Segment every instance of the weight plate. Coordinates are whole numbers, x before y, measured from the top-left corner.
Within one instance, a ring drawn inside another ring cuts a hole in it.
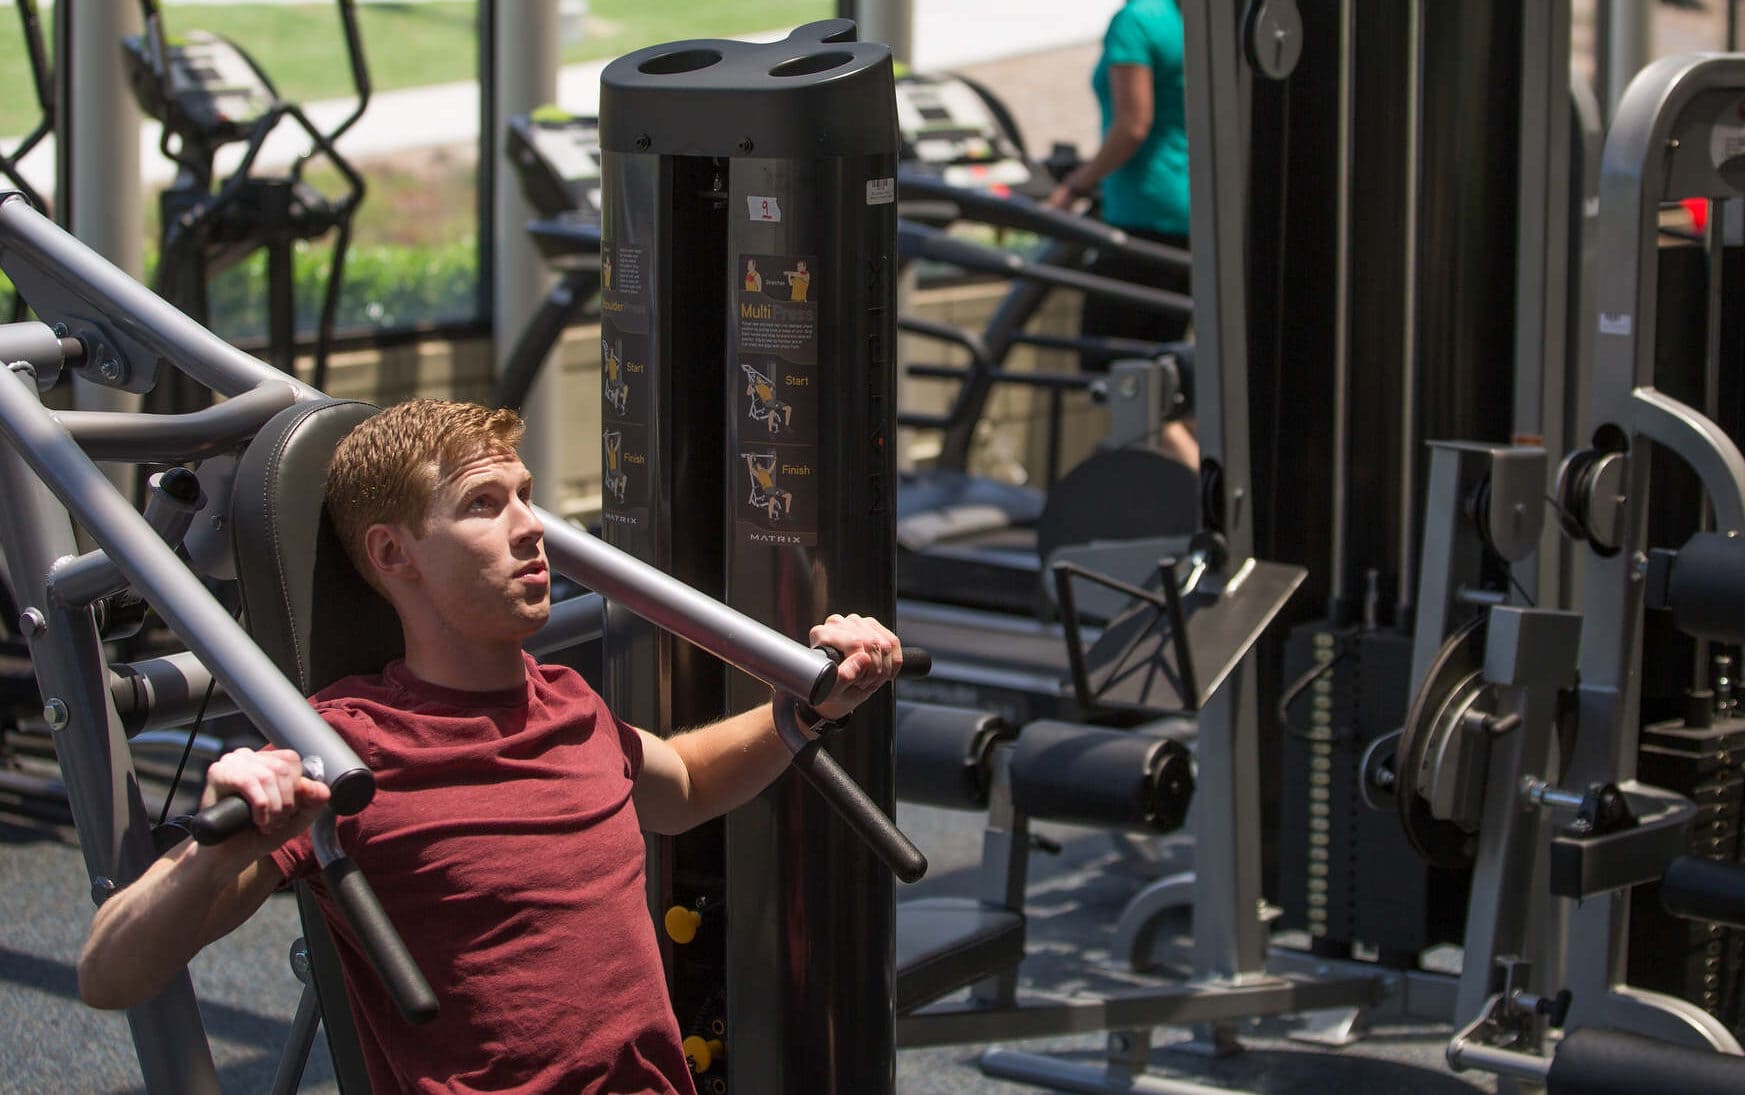
[[[1487,615],[1479,614],[1453,633],[1442,645],[1425,679],[1413,697],[1401,734],[1396,755],[1395,801],[1408,842],[1427,861],[1436,866],[1455,869],[1471,866],[1476,852],[1476,834],[1435,816],[1423,789],[1434,784],[1434,766],[1442,753],[1445,736],[1461,731],[1461,715],[1472,707],[1474,698],[1485,689],[1483,667]]]

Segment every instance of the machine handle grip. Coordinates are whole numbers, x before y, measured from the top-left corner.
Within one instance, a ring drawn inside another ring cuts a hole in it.
[[[830,754],[822,749],[820,739],[807,740],[798,730],[792,697],[777,698],[773,711],[779,734],[792,752],[794,766],[859,837],[902,882],[914,883],[924,876],[927,869],[926,857],[838,764]],[[931,656],[924,648],[904,646],[901,676],[922,676],[931,670]],[[825,644],[817,648],[828,656],[832,669],[843,657],[842,652]]]
[[[928,864],[925,856],[896,826],[846,773],[829,753],[823,750],[820,741],[812,741],[795,753],[793,763],[814,789],[826,799],[838,814],[873,851],[899,880],[913,884],[925,875]]]
[[[252,812],[246,800],[239,795],[228,795],[196,813],[190,821],[189,828],[195,840],[202,845],[217,845],[248,829],[252,823]]]
[[[924,648],[916,646],[904,646],[902,650],[903,664],[899,674],[899,678],[913,678],[924,677],[930,674],[932,667],[932,658],[930,652]]]
[[[901,648],[903,664],[898,674],[899,678],[913,678],[924,677],[930,674],[932,667],[932,658],[930,652],[923,647],[905,645]],[[825,653],[830,659],[833,665],[840,662],[844,656],[842,652],[828,645],[820,645],[817,649]]]
[[[245,799],[238,795],[227,795],[197,813],[190,819],[189,828],[196,841],[203,845],[219,844],[247,829],[252,821],[252,812]],[[346,815],[357,813],[372,800],[374,793],[374,776],[368,769],[359,768],[340,773],[338,778],[327,781],[335,813]],[[304,775],[314,778],[319,769],[305,759]]]
[[[337,858],[322,869],[326,883],[363,949],[407,1021],[415,1025],[427,1023],[436,1017],[439,1007],[435,994],[392,924],[361,870],[348,858]]]

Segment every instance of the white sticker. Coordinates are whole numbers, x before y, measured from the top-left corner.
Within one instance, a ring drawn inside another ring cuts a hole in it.
[[[1720,169],[1745,156],[1745,122],[1734,124],[1719,123],[1711,131],[1711,158],[1715,168]],[[1741,117],[1745,117],[1745,102],[1741,102],[1739,109]]]
[[[1603,335],[1630,336],[1632,328],[1632,316],[1627,313],[1619,314],[1601,313],[1599,317],[1599,333]]]
[[[889,204],[894,202],[896,194],[895,182],[894,178],[887,177],[876,179],[868,180],[866,184],[866,204],[871,205]]]
[[[771,222],[781,222],[782,214],[777,197],[772,196],[748,196],[749,217],[752,221]]]

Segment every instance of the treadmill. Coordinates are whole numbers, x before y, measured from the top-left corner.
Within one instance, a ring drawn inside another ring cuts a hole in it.
[[[902,139],[898,186],[901,215],[899,252],[902,263],[926,260],[1009,280],[1012,285],[986,329],[974,332],[915,317],[900,317],[899,328],[968,354],[968,367],[908,361],[906,376],[957,379],[958,391],[944,414],[901,413],[898,424],[941,433],[941,456],[932,466],[902,474],[897,495],[899,596],[1032,617],[1049,609],[1039,585],[1045,556],[1038,541],[1068,542],[1191,533],[1197,524],[1198,477],[1178,465],[1134,471],[1144,458],[1127,458],[1118,468],[1078,469],[1059,485],[1075,497],[1057,501],[1053,491],[971,475],[968,468],[974,433],[996,384],[1019,384],[1049,392],[1053,418],[1044,487],[1053,488],[1059,475],[1058,416],[1066,392],[1091,390],[1094,398],[1109,398],[1107,378],[1083,373],[1015,372],[1004,367],[1013,348],[1033,345],[1151,363],[1116,390],[1130,405],[1151,408],[1152,428],[1127,439],[1142,446],[1161,418],[1190,410],[1192,346],[1029,334],[1024,329],[1055,288],[1114,294],[1135,307],[1190,312],[1191,298],[1089,276],[1082,267],[1099,249],[1122,248],[1162,266],[1186,264],[1186,252],[1137,239],[1091,218],[1054,210],[1041,203],[1055,184],[1053,171],[1028,159],[1019,132],[1004,107],[987,90],[957,76],[910,73],[897,82],[897,116]],[[1045,242],[1039,254],[1025,258],[945,234],[951,224],[974,223],[1034,233]],[[1154,500],[1136,508],[1133,497]]]

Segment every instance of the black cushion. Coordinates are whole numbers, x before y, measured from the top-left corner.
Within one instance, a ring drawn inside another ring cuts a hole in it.
[[[348,675],[376,672],[403,653],[403,635],[391,606],[352,567],[324,507],[327,470],[335,447],[355,426],[378,411],[373,405],[353,400],[297,404],[276,415],[258,434],[240,459],[233,487],[231,511],[238,559],[238,575],[248,627],[263,650],[306,693],[311,694]]]
[[[232,489],[231,516],[243,610],[249,630],[261,648],[304,693],[311,694],[348,675],[376,673],[403,653],[403,636],[393,608],[361,578],[347,556],[324,507],[327,472],[335,447],[355,426],[378,411],[370,404],[350,400],[297,404],[279,413],[258,432],[239,462]],[[343,1095],[368,1095],[370,1086],[332,937],[307,885],[297,886],[298,903],[336,1079]]]
[[[1018,911],[972,898],[940,897],[899,902],[896,921],[897,1013],[904,1014],[955,991],[1016,966],[1024,956],[1024,918]]]

